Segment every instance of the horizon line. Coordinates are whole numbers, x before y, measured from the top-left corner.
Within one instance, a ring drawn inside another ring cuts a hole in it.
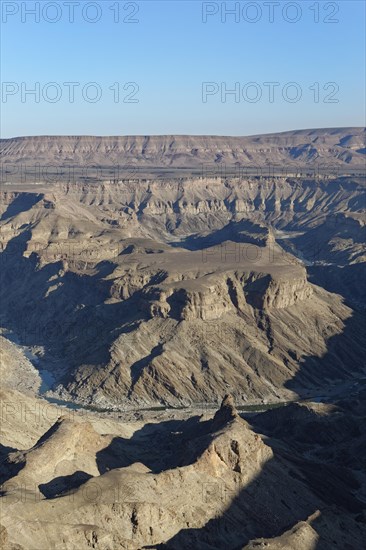
[[[222,134],[176,134],[172,133],[152,134],[107,134],[103,135],[91,134],[45,134],[23,135],[8,137],[0,137],[0,141],[9,140],[36,138],[52,138],[67,137],[80,138],[84,137],[95,138],[101,138],[142,137],[146,138],[155,137],[188,137],[233,138],[251,138],[265,136],[279,135],[289,133],[303,132],[347,130],[361,130],[366,131],[366,126],[335,126],[333,127],[301,128],[287,130],[276,132],[268,132],[256,134],[242,134],[238,135]]]

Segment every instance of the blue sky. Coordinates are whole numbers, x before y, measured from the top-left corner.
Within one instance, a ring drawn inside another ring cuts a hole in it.
[[[128,2],[114,0],[66,2],[6,2],[2,0],[1,79],[1,136],[8,137],[23,135],[66,134],[118,135],[123,134],[199,134],[246,135],[315,127],[361,126],[365,123],[365,5],[363,1],[318,2],[314,1],[274,2],[272,10],[265,2],[144,1]],[[225,14],[225,9],[233,9],[236,3],[240,9],[235,15]],[[39,23],[25,8],[39,10]],[[70,102],[71,88],[66,82],[74,82],[74,101]],[[71,4],[74,11],[74,22],[70,22]],[[271,99],[269,82],[275,83]],[[34,88],[37,94],[25,93]],[[235,89],[233,94],[224,93]]]

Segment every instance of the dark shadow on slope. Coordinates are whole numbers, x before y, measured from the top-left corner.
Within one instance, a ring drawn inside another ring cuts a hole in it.
[[[328,505],[320,495],[320,491],[315,482],[304,476],[303,467],[299,470],[297,465],[287,461],[278,455],[264,465],[260,474],[233,498],[223,481],[219,480],[215,483],[207,484],[207,493],[203,495],[203,506],[205,497],[229,501],[228,508],[218,517],[212,518],[201,528],[184,528],[168,541],[155,547],[160,550],[187,550],[194,548],[217,550],[224,548],[230,550],[240,550],[251,540],[259,538],[271,538],[279,536],[296,525],[300,521],[304,521],[319,508],[326,518],[328,508],[332,510],[336,509],[336,513],[353,521],[362,511],[362,503],[353,497],[351,502],[333,498],[333,494],[327,496]],[[336,534],[329,540],[329,532],[332,526],[325,528],[321,523],[312,527],[317,530],[320,539],[316,550],[338,548],[332,545],[332,538],[337,538]],[[362,531],[356,537],[362,546]],[[280,464],[288,470],[280,472]],[[339,550],[343,550],[346,546],[339,546]],[[360,546],[347,546],[355,549]],[[143,548],[154,548],[148,546]]]
[[[256,415],[250,419],[253,428],[256,432],[266,434],[266,443],[271,446],[277,457],[281,457],[298,469],[311,491],[329,506],[335,506],[350,513],[359,513],[366,508],[366,504],[358,499],[357,492],[361,486],[356,473],[358,469],[361,473],[365,465],[362,457],[353,456],[356,451],[366,445],[366,431],[364,427],[365,418],[351,419],[343,416],[337,410],[327,415],[318,414],[304,405],[292,404],[278,409],[274,409]]]
[[[366,327],[366,320],[362,313],[354,311],[351,317],[345,320],[343,331],[327,340],[327,351],[321,358],[316,355],[306,356],[300,359],[298,372],[291,379],[286,382],[285,387],[297,393],[300,398],[307,398],[310,392],[314,395],[332,395],[338,387],[340,391],[349,392],[352,384],[357,384],[358,380],[366,375],[366,363],[361,359],[365,357]],[[317,335],[313,334],[315,344]]]
[[[318,509],[336,508],[348,517],[362,513],[363,505],[352,492],[359,487],[351,475],[332,466],[328,469],[326,464],[317,464],[299,455],[286,442],[280,447],[269,440],[265,442],[272,447],[275,456],[264,464],[260,473],[238,492],[219,478],[213,478],[202,486],[202,509],[208,508],[213,499],[220,501],[225,511],[218,517],[211,518],[202,528],[188,528],[182,530],[164,544],[143,547],[170,550],[198,548],[216,550],[224,548],[231,550],[240,549],[252,539],[263,537],[269,538],[280,535],[301,520],[305,520]],[[154,473],[195,463],[230,418],[225,416],[225,412],[221,409],[219,423],[216,416],[213,420],[199,423],[199,418],[193,418],[186,421],[167,421],[158,425],[150,424],[138,431],[129,442],[121,438],[115,438],[109,447],[98,453],[97,462],[101,474],[112,468],[125,467],[137,462],[142,462]],[[322,538],[322,524],[316,527]],[[323,538],[330,543],[327,530]]]
[[[166,544],[150,548],[160,548],[189,549],[193,548],[232,549],[240,548],[252,538],[259,536],[275,536],[301,519],[305,519],[323,503],[307,490],[295,469],[288,474],[285,465],[282,461],[270,460],[264,465],[260,475],[254,479],[238,494],[220,478],[213,478],[202,486],[202,509],[209,506],[210,501],[219,499],[226,511],[219,517],[210,519],[202,529],[184,529]],[[140,461],[154,473],[195,463],[217,435],[232,418],[230,409],[221,408],[212,420],[199,423],[199,416],[185,421],[171,421],[147,425],[133,435],[130,441],[115,437],[110,446],[97,454],[97,463],[101,474],[113,468],[125,467]],[[295,485],[286,495],[282,492],[288,487],[291,479]],[[306,494],[299,504],[302,489]],[[232,440],[232,449],[237,448]]]
[[[26,465],[28,452],[41,447],[50,437],[56,433],[60,426],[60,421],[57,421],[42,435],[31,449],[23,450],[11,449],[7,447],[1,446],[0,451],[1,460],[0,477],[0,483],[3,483],[16,476]]]
[[[205,236],[199,235],[194,235],[187,237],[183,240],[178,242],[171,242],[170,245],[174,247],[178,247],[193,251],[200,250],[215,246],[223,243],[229,241],[236,243],[245,243],[258,246],[265,246],[268,235],[268,229],[265,227],[247,220],[242,220],[239,222],[231,221],[221,229],[216,230]]]
[[[20,462],[18,463],[12,463],[9,459],[9,454],[18,452],[15,448],[13,448],[0,444],[0,485],[9,479],[17,475],[17,474],[24,466],[24,464]]]
[[[200,422],[200,417],[196,416],[185,420],[171,420],[159,423],[147,424],[133,434],[132,439],[125,439],[121,437],[115,437],[108,447],[98,452],[96,456],[97,465],[101,474],[115,468],[123,468],[138,462],[142,463],[154,473],[194,463],[207,447],[213,439],[212,430],[212,421]]]
[[[140,461],[154,473],[158,473],[166,470],[189,465],[195,463],[200,455],[207,449],[217,434],[225,425],[236,417],[233,412],[232,403],[228,395],[213,418],[209,420],[203,421],[201,416],[195,416],[180,420],[170,420],[157,423],[146,424],[139,430],[134,433],[131,439],[126,439],[119,437],[114,438],[109,446],[97,453],[97,465],[101,474],[113,468],[125,467]]]
[[[1,461],[0,468],[0,485],[17,476],[20,471],[25,467],[25,461],[16,462],[12,462],[11,457],[5,459]],[[5,495],[0,486],[0,496]]]
[[[262,312],[261,308],[263,307],[263,298],[267,289],[271,283],[272,279],[271,275],[265,275],[258,278],[250,277],[245,287],[245,295],[247,303],[252,306],[254,310],[259,309],[261,317],[262,316]]]
[[[153,359],[161,354],[163,349],[163,344],[159,344],[154,347],[148,355],[137,361],[130,367],[131,375],[131,386],[128,395],[129,398],[132,393],[134,388],[146,366],[148,366]]]
[[[159,550],[190,550],[194,548],[205,550],[239,550],[251,540],[260,537],[272,538],[281,534],[299,521],[304,520],[311,514],[319,503],[315,498],[313,503],[308,501],[304,502],[299,501],[302,485],[300,480],[293,491],[289,490],[287,496],[280,493],[278,486],[276,487],[273,476],[277,475],[275,462],[271,460],[264,465],[260,474],[235,496],[232,493],[222,480],[218,479],[204,487],[202,493],[202,507],[208,507],[212,499],[219,500],[223,505],[227,504],[225,511],[217,517],[212,518],[201,528],[191,528],[183,529],[165,543],[154,546],[147,545],[142,548],[155,548]],[[281,486],[286,479],[281,479]]]
[[[266,441],[276,453],[284,457],[298,469],[313,492],[326,503],[331,511],[331,518],[327,521],[321,516],[312,522],[312,527],[321,535],[316,550],[325,550],[329,548],[359,548],[360,544],[351,540],[342,546],[342,542],[335,542],[336,535],[331,522],[337,523],[337,518],[347,518],[355,533],[365,540],[366,532],[365,518],[366,514],[366,503],[357,497],[366,468],[366,389],[340,400],[331,406],[318,404],[305,405],[293,404],[252,416],[249,420],[256,432],[266,434]],[[343,526],[343,531],[347,528]]]
[[[203,505],[213,498],[228,502],[228,506],[220,516],[212,518],[201,528],[188,528],[182,530],[165,543],[155,546],[144,546],[144,548],[157,548],[161,550],[187,550],[191,548],[240,550],[251,540],[259,538],[271,538],[279,536],[296,525],[300,521],[304,521],[317,510],[321,511],[322,520],[311,522],[312,527],[316,530],[320,538],[317,544],[317,550],[333,548],[341,550],[359,548],[366,533],[362,520],[365,509],[365,503],[359,500],[355,494],[358,484],[351,472],[334,465],[328,465],[309,460],[297,454],[296,449],[287,443],[267,439],[266,443],[272,447],[274,458],[265,463],[259,475],[236,495],[229,492],[223,480],[208,484],[203,490]],[[349,545],[334,544],[334,540],[340,533],[333,530],[334,517],[345,518],[354,528],[354,533],[344,535],[349,538]]]
[[[323,443],[325,450],[331,441],[338,446],[347,432],[351,438],[360,438],[352,452],[363,451],[366,435],[358,423],[344,421],[343,432],[332,437],[331,431],[336,429],[338,418],[336,414],[332,420],[335,424],[325,426],[318,421],[314,413],[305,410],[306,423],[310,423],[309,430],[316,432],[312,435],[300,430],[298,435],[301,445],[291,438],[291,416],[296,405],[273,410],[254,417],[253,422],[259,432],[267,433],[266,443],[272,447],[274,459],[265,464],[260,475],[236,496],[232,500],[224,514],[207,522],[201,529],[184,529],[167,542],[156,547],[165,550],[182,550],[190,548],[203,548],[214,550],[225,548],[232,550],[241,549],[249,540],[261,537],[270,538],[278,536],[319,509],[324,517],[328,518],[328,507],[336,515],[342,515],[355,527],[349,535],[349,548],[359,548],[366,535],[365,525],[356,518],[364,517],[366,506],[357,496],[360,483],[353,470],[359,463],[343,464],[335,452],[335,457],[308,456],[307,452],[317,448]],[[287,385],[299,394],[306,396],[308,388],[316,384],[326,386],[331,378],[342,377],[349,380],[365,375],[365,365],[355,364],[355,360],[360,358],[364,349],[364,336],[365,324],[363,316],[356,313],[345,322],[344,332],[328,340],[328,353],[321,358],[313,356],[305,357],[297,374]],[[325,520],[314,522],[313,527],[319,535],[318,550],[338,547],[333,543],[332,526]],[[283,415],[284,435],[280,440],[276,435],[277,420],[272,421],[272,430],[264,431],[259,420],[264,415]],[[281,476],[287,489],[281,495],[280,482]],[[292,431],[300,420],[294,420]],[[340,456],[345,456],[342,448]],[[284,470],[277,469],[282,465]],[[301,440],[302,432],[305,440]]]
[[[7,446],[6,446],[0,443],[0,460],[1,460],[11,452],[17,451],[15,450],[17,449]]]
[[[93,477],[93,476],[83,471],[77,471],[72,474],[65,476],[61,476],[53,479],[47,483],[38,485],[38,487],[41,493],[48,499],[55,498],[68,491],[76,489]]]
[[[67,371],[63,380],[67,382],[69,373],[82,364],[97,365],[108,361],[110,346],[120,334],[132,331],[147,316],[138,308],[139,293],[124,301],[113,303],[105,303],[110,297],[112,281],[105,279],[115,269],[112,263],[104,261],[97,264],[91,274],[65,272],[62,260],[40,266],[37,254],[31,253],[28,257],[23,255],[27,248],[27,243],[31,237],[30,231],[25,231],[12,239],[0,256],[0,302],[2,326],[16,334],[21,345],[32,346],[42,346],[45,352],[37,368],[51,370],[54,363],[58,361],[65,365]],[[62,379],[56,379],[56,384]]]
[[[170,469],[194,463],[197,459],[207,448],[213,439],[215,430],[219,429],[213,420],[200,422],[201,417],[197,416],[184,420],[171,420],[159,423],[146,424],[139,430],[134,433],[131,439],[125,439],[121,437],[115,437],[107,447],[97,452],[96,463],[101,475],[116,468],[123,468],[138,463],[142,463],[154,473],[158,473]],[[29,451],[18,451],[4,447],[0,449],[2,455],[0,483],[4,483],[14,477],[27,465],[27,453],[38,448],[48,441],[58,430],[62,422],[59,420],[45,433]],[[93,476],[85,472],[79,470],[70,475],[57,477],[48,482],[39,485],[39,489],[46,498],[54,498],[61,494],[81,486]]]
[[[326,266],[318,265],[307,267],[309,281],[324,288],[329,292],[340,294],[345,298],[345,303],[350,307],[360,311],[364,311],[366,307],[366,264],[362,262],[341,267],[336,265]]]
[[[0,218],[0,221],[4,221],[21,213],[31,210],[33,206],[43,199],[43,195],[39,194],[39,195],[32,193],[21,193],[10,203],[5,211]]]

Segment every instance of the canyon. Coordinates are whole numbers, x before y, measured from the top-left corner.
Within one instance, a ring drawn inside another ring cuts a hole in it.
[[[250,549],[258,547],[307,550],[360,549],[365,538],[365,328],[365,129],[359,128],[298,131],[244,138],[205,136],[98,137],[78,136],[46,136],[0,140],[3,161],[0,191],[0,254],[1,496],[2,512],[0,536],[5,549],[75,548],[124,549],[155,548]]]

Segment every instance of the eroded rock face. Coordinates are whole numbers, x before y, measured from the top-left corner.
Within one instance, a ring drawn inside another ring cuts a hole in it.
[[[238,276],[234,274],[225,274],[208,284],[204,282],[200,285],[197,281],[181,286],[176,285],[169,288],[163,286],[148,288],[141,300],[141,307],[153,317],[173,318],[179,320],[188,320],[199,319],[208,321],[218,319],[229,313],[233,313],[249,306],[259,310],[265,310],[286,308],[310,297],[313,292],[305,273],[294,274],[290,279],[280,279],[261,273],[249,273]]]
[[[316,531],[311,525],[310,521],[308,522],[303,521],[298,523],[279,537],[275,537],[271,539],[259,539],[252,541],[241,550],[258,550],[258,548],[267,548],[271,550],[286,550],[291,548],[295,548],[298,550],[310,550],[316,547],[319,542],[320,537]],[[317,515],[321,515],[319,511]]]
[[[316,403],[296,406],[302,409],[300,431],[308,422],[314,432],[330,431],[335,437],[328,455],[329,441],[308,447],[309,443],[283,438],[284,430],[294,416],[290,406],[251,416],[248,422],[239,415],[232,395],[226,395],[217,411],[207,410],[199,416],[187,411],[159,411],[140,411],[138,420],[133,412],[122,416],[83,411],[68,411],[52,405],[41,423],[34,418],[34,411],[46,402],[25,396],[13,390],[2,389],[0,407],[10,400],[19,404],[0,426],[9,449],[2,449],[2,458],[8,465],[26,463],[21,470],[2,469],[5,480],[1,488],[2,520],[0,539],[5,550],[39,549],[47,542],[48,547],[86,550],[92,547],[104,550],[117,548],[135,550],[145,547],[174,550],[209,547],[215,550],[266,547],[282,550],[297,548],[309,550],[316,544],[329,548],[335,539],[345,548],[362,548],[365,532],[361,496],[366,486],[361,464],[342,462],[344,457],[350,456],[364,444],[365,436],[360,407],[353,409],[354,400],[350,399],[331,407],[324,405],[319,409]],[[347,434],[342,424],[347,414],[359,429],[357,434]],[[33,427],[29,447],[18,443],[28,437],[29,424]],[[263,418],[265,430],[266,438],[257,428]],[[27,416],[19,403],[27,402]],[[338,418],[343,420],[338,434]],[[276,431],[274,440],[270,430],[274,427]],[[355,485],[355,469],[358,473],[358,481]],[[307,457],[303,456],[302,448],[307,449]]]
[[[334,128],[332,129],[304,130],[259,136],[239,137],[204,136],[108,136],[104,137],[82,136],[47,136],[4,139],[0,140],[0,149],[5,163],[9,163],[14,170],[14,161],[24,159],[34,159],[35,165],[58,167],[63,166],[68,179],[76,166],[84,167],[84,176],[86,169],[89,176],[92,166],[110,167],[114,178],[118,179],[137,172],[137,167],[153,168],[167,166],[197,168],[206,175],[225,170],[226,165],[234,168],[255,167],[261,174],[261,167],[265,164],[280,168],[284,166],[295,173],[302,167],[313,166],[318,161],[319,166],[328,169],[338,165],[363,166],[364,128]],[[33,169],[33,177],[37,178],[38,171],[34,165]]]
[[[213,320],[218,319],[230,311],[235,311],[235,307],[231,301],[225,283],[217,283],[196,290],[184,288],[156,289],[149,290],[147,296],[145,295],[142,300],[142,307],[147,308],[152,317],[172,318],[180,321],[197,319],[206,320]]]
[[[219,427],[224,425],[234,420],[239,417],[237,410],[236,410],[233,396],[231,394],[227,394],[223,399],[220,408],[216,413],[213,420],[214,427]]]
[[[285,308],[293,305],[300,301],[308,299],[312,294],[313,291],[311,285],[309,284],[305,273],[289,280],[283,279],[277,280],[268,276],[264,276],[260,278],[256,277],[250,277],[251,282],[246,286],[244,290],[248,303],[260,310],[265,310],[273,308],[278,309]]]
[[[147,405],[216,401],[217,395],[235,388],[236,398],[243,400],[291,398],[290,379],[298,380],[299,364],[312,356],[323,368],[301,378],[301,386],[316,388],[320,377],[345,376],[362,362],[361,325],[343,335],[352,313],[338,296],[330,294],[309,283],[304,265],[293,254],[297,251],[286,244],[286,231],[283,240],[277,240],[277,228],[286,227],[299,233],[296,243],[299,247],[310,246],[320,227],[326,226],[326,245],[321,260],[335,258],[357,263],[347,265],[347,273],[352,270],[355,291],[362,269],[361,242],[357,242],[363,190],[357,178],[327,178],[319,180],[283,177],[259,178],[188,177],[176,179],[147,179],[93,184],[71,183],[36,187],[25,191],[5,190],[0,234],[2,263],[0,301],[7,327],[23,338],[23,343],[35,349],[41,366],[46,370],[52,365],[55,376],[52,389],[57,395],[115,408],[121,400]],[[352,349],[352,358],[335,363],[327,353],[327,341],[334,342],[336,356],[341,356],[346,347]],[[331,266],[339,271],[337,281],[344,276],[343,266]],[[314,265],[315,275],[322,268]]]

